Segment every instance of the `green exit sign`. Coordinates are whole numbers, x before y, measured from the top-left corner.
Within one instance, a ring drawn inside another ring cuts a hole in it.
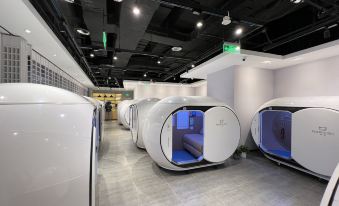
[[[106,32],[103,32],[103,38],[102,39],[105,50],[106,49],[107,41],[107,36]]]
[[[232,44],[226,43],[224,43],[223,46],[223,52],[225,52],[233,54],[239,54],[240,52],[240,47],[241,46]]]

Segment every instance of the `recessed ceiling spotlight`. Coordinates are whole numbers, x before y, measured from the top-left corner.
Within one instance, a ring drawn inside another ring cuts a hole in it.
[[[74,0],[63,0],[69,3],[74,3]]]
[[[116,2],[122,2],[124,0],[113,0]]]
[[[116,56],[113,57],[114,60],[118,60],[118,57]]]
[[[196,24],[197,29],[198,28],[202,28],[203,24],[203,22],[202,21],[198,21]]]
[[[161,61],[159,60],[158,59],[157,64],[161,64]]]
[[[181,51],[182,49],[182,47],[180,46],[175,46],[171,48],[172,51],[177,52]]]
[[[32,32],[28,29],[25,29],[24,31],[29,34]]]
[[[190,66],[193,68],[196,66],[193,64]]]
[[[291,0],[289,1],[295,4],[298,4],[303,2],[303,0]]]
[[[235,35],[239,36],[240,35],[243,33],[243,29],[241,28],[237,28],[235,31]]]
[[[271,64],[273,62],[268,60],[267,60],[262,62],[264,64]]]
[[[95,56],[92,52],[90,55],[91,58],[94,58]]]
[[[147,73],[144,73],[144,77],[147,77]]]
[[[89,34],[90,36],[90,32],[88,30],[81,28],[77,28],[76,30],[79,34],[88,36]]]
[[[139,8],[136,6],[134,6],[132,11],[134,12],[132,13],[136,16],[139,16],[141,12]]]
[[[109,80],[111,80],[111,77],[108,77]]]

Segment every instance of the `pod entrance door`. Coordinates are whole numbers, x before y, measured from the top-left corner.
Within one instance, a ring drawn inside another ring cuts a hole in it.
[[[230,157],[234,152],[239,144],[240,132],[240,125],[238,120],[233,111],[225,107],[212,107],[205,112],[204,125],[204,154],[204,159],[211,162],[220,162],[224,161]]]
[[[197,110],[180,110],[172,115],[172,162],[178,165],[192,164],[199,162],[203,159],[204,135],[204,112]]]
[[[274,110],[268,110],[260,113],[261,121],[261,135],[260,148],[265,152],[272,155],[280,157],[286,159],[291,159],[291,129],[292,113],[288,111]]]

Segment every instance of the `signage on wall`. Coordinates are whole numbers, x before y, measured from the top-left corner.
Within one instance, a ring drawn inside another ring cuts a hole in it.
[[[240,46],[238,45],[232,44],[225,42],[223,44],[223,52],[226,52],[232,54],[240,54]]]

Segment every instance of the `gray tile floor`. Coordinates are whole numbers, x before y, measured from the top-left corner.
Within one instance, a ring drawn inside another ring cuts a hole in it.
[[[99,175],[99,198],[100,206],[106,206],[117,205],[122,206],[126,205],[131,206],[138,205],[192,205],[196,206],[205,205],[211,205],[215,206],[222,205],[249,205],[254,206],[258,205],[262,206],[267,205],[304,205],[306,206],[319,205],[322,196],[326,186],[326,182],[321,182],[316,178],[307,175],[288,168],[279,166],[268,160],[257,153],[250,154],[248,158],[244,160],[228,160],[228,162],[218,168],[206,168],[192,171],[188,173],[167,171],[158,167],[148,155],[146,151],[138,149],[133,145],[129,131],[125,130],[114,122],[105,122],[105,137],[102,148],[100,152]]]

